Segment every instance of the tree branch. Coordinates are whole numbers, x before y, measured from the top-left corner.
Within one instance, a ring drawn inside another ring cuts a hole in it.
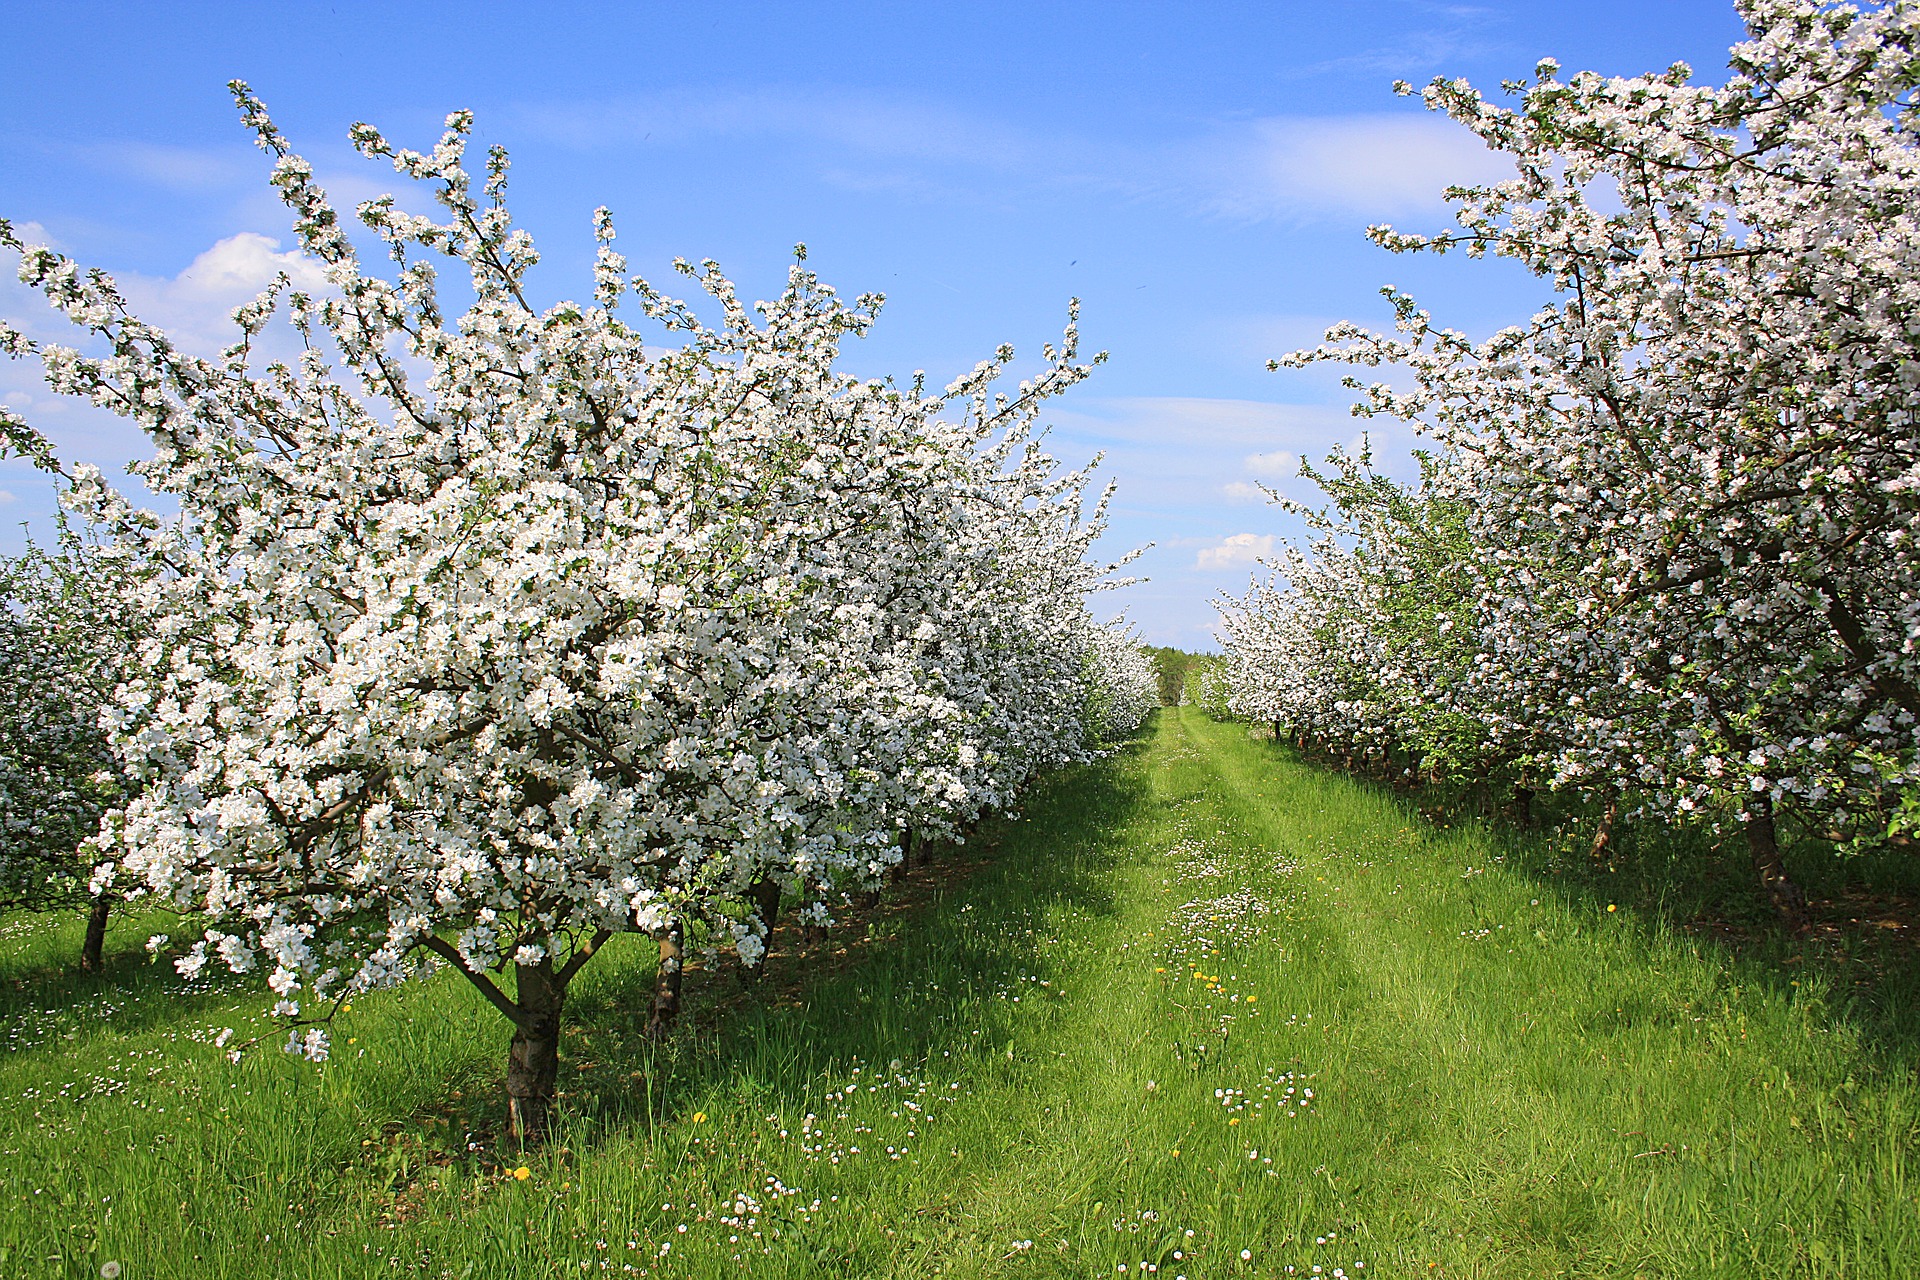
[[[563,989],[578,971],[613,934],[611,930],[601,929],[586,943],[577,948],[557,974],[557,982]]]
[[[427,935],[421,939],[419,944],[452,964],[501,1012],[518,1027],[524,1028],[526,1021],[520,1009],[485,972],[472,969],[452,944],[435,935]]]

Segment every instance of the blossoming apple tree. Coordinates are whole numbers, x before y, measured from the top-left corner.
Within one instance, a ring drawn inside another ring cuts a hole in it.
[[[104,812],[127,798],[129,778],[99,724],[99,714],[126,670],[139,635],[138,618],[128,610],[128,575],[137,571],[114,549],[91,542],[64,520],[52,548],[30,545],[19,555],[0,557],[0,909],[59,910],[87,905],[89,916],[81,954],[82,969],[99,969],[113,893],[90,890],[92,837]],[[51,455],[23,424],[12,424],[28,455],[50,463]]]
[[[111,281],[0,229],[29,282],[106,350],[96,355],[4,334],[9,351],[39,358],[52,385],[135,419],[156,449],[137,472],[183,512],[164,528],[140,517],[91,470],[76,467],[70,503],[166,572],[138,582],[133,601],[152,629],[109,711],[114,745],[141,789],[102,824],[96,882],[136,887],[212,922],[180,968],[264,969],[288,1020],[320,1023],[345,998],[443,963],[469,980],[513,1026],[506,1081],[513,1132],[536,1141],[548,1125],[566,990],[583,965],[617,933],[639,930],[670,939],[669,969],[689,926],[757,960],[770,884],[823,913],[835,886],[870,879],[898,856],[899,834],[1005,803],[1034,770],[1089,750],[1090,652],[1103,643],[1084,602],[1108,569],[1085,558],[1105,519],[1084,471],[1061,473],[1033,432],[1043,402],[1086,375],[1074,329],[1014,395],[991,391],[1013,356],[1006,347],[938,394],[836,371],[840,340],[866,332],[880,300],[844,301],[797,262],[780,297],[748,307],[714,264],[679,264],[721,316],[717,325],[628,271],[602,210],[591,302],[536,306],[529,292],[536,251],[503,204],[509,163],[496,147],[477,176],[464,163],[472,118],[457,112],[431,152],[403,150],[362,124],[353,145],[429,189],[441,212],[423,217],[389,196],[357,209],[393,266],[370,271],[338,214],[252,92],[236,81],[235,97],[328,289],[302,293],[283,281],[237,313],[238,341],[217,360],[194,357],[130,313]],[[457,265],[473,303],[453,317],[442,310],[435,261]],[[299,354],[274,361],[256,351],[277,315],[290,324]],[[325,1028],[314,1024],[288,1045],[324,1058]]]
[[[1322,347],[1286,359],[1406,367],[1412,386],[1368,385],[1361,410],[1415,422],[1442,446],[1433,496],[1461,515],[1470,548],[1457,567],[1479,601],[1470,684],[1521,721],[1552,729],[1534,755],[1556,784],[1632,789],[1664,812],[1726,814],[1744,826],[1756,872],[1785,914],[1800,908],[1778,858],[1775,814],[1785,808],[1841,833],[1879,840],[1912,827],[1920,758],[1920,611],[1914,542],[1920,490],[1915,254],[1920,242],[1916,97],[1920,8],[1905,2],[1859,7],[1806,0],[1745,0],[1750,39],[1734,48],[1727,83],[1697,86],[1685,66],[1633,79],[1561,74],[1550,60],[1501,107],[1462,81],[1436,80],[1423,96],[1515,162],[1512,181],[1452,191],[1459,227],[1430,237],[1372,228],[1374,240],[1393,250],[1507,256],[1554,285],[1560,300],[1481,343],[1442,327],[1396,291],[1397,335],[1340,326]]]

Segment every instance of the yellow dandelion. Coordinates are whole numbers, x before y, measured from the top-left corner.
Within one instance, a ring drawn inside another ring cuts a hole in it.
[[[698,1124],[706,1122],[708,1116],[702,1111],[696,1111],[691,1118],[693,1123]]]
[[[1609,903],[1606,909],[1608,913],[1613,913],[1617,909],[1615,904]]]
[[[1240,1122],[1240,1117],[1234,1117],[1229,1120],[1229,1126],[1237,1126]]]
[[[527,1166],[523,1165],[511,1171],[511,1176],[518,1181],[526,1181],[531,1175],[531,1171]]]

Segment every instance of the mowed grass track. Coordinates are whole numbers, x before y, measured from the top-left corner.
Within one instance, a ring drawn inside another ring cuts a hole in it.
[[[259,1044],[232,1065],[210,1040],[224,1026],[249,1039],[269,998],[229,981],[190,991],[139,952],[160,918],[121,926],[117,967],[97,982],[58,974],[76,939],[24,921],[0,929],[0,998],[8,1024],[0,1082],[0,1275],[165,1277],[538,1276],[1313,1276],[1910,1276],[1920,1269],[1920,1095],[1914,1043],[1851,1022],[1833,992],[1531,877],[1508,859],[1510,836],[1426,825],[1390,795],[1295,762],[1271,745],[1184,709],[1163,711],[1153,734],[1104,762],[1057,778],[903,909],[853,920],[805,972],[788,953],[750,990],[728,969],[691,975],[689,1024],[662,1049],[640,1035],[652,965],[641,939],[597,959],[577,986],[563,1076],[565,1128],[551,1150],[523,1159],[490,1145],[505,1024],[445,975],[364,1001],[335,1028],[335,1059],[319,1069]]]

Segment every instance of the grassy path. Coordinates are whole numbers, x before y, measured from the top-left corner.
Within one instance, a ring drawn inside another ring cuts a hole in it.
[[[252,1037],[263,997],[228,985],[187,991],[128,942],[108,983],[50,977],[47,959],[71,939],[21,926],[0,930],[0,1009],[9,1020],[0,1094],[12,1103],[0,1129],[0,1274],[94,1276],[111,1259],[125,1276],[1037,1276],[1515,1276],[1909,1276],[1920,1257],[1920,1096],[1913,1044],[1871,1035],[1832,1011],[1830,994],[1528,878],[1487,831],[1433,829],[1388,797],[1284,759],[1273,747],[1185,710],[1164,712],[1151,739],[1049,786],[989,836],[978,868],[922,890],[913,908],[846,925],[831,972],[779,958],[752,999],[729,972],[704,975],[688,1029],[661,1051],[640,1037],[650,965],[643,945],[612,949],[583,975],[563,1075],[570,1126],[557,1147],[523,1166],[488,1145],[505,1024],[442,978],[365,1001],[336,1032],[336,1059],[317,1071],[260,1045],[233,1064],[211,1042],[223,1026]]]

